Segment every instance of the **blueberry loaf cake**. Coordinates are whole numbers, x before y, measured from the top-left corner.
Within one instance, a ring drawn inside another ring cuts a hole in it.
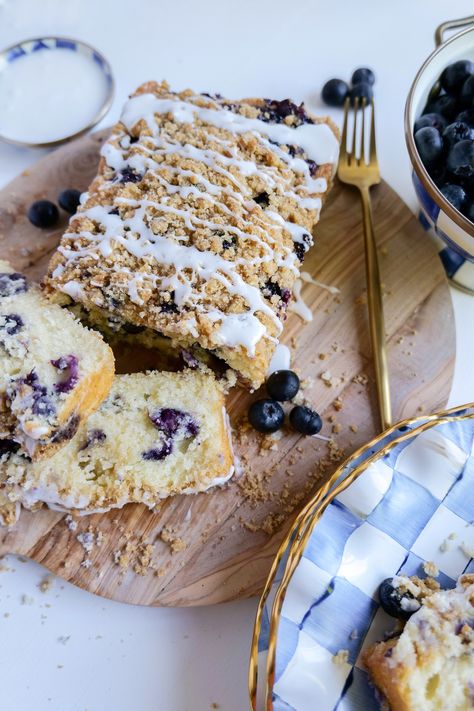
[[[387,641],[376,643],[365,654],[365,664],[375,685],[392,711],[471,711],[474,707],[474,574],[462,575],[455,589],[436,592],[423,598],[421,607],[409,619],[400,635]]]
[[[59,510],[76,510],[87,513],[119,508],[130,502],[145,504],[152,508],[160,499],[176,494],[200,493],[229,479],[235,469],[230,434],[222,389],[213,374],[188,370],[177,373],[155,371],[117,376],[108,397],[86,423],[82,423],[75,437],[51,458],[33,462],[16,450],[15,442],[11,442],[11,448],[4,446],[0,461],[0,489],[4,504],[2,509],[0,498],[0,516],[5,523],[12,522],[15,504],[34,509],[42,503]]]
[[[24,276],[16,272],[5,262],[0,262],[0,439],[13,439],[33,460],[49,455],[68,441],[75,433],[80,423],[96,409],[108,394],[114,377],[114,359],[112,351],[99,334],[87,329],[67,311],[48,301],[34,284],[29,283]]]
[[[139,87],[125,106],[120,120],[102,149],[98,174],[85,195],[50,264],[45,286],[90,308],[101,308],[117,321],[150,328],[173,340],[173,345],[188,348],[195,344],[213,352],[239,373],[242,382],[255,387],[262,383],[273,351],[281,333],[286,310],[305,253],[312,243],[312,231],[319,218],[321,205],[331,185],[338,154],[338,130],[328,119],[311,116],[302,105],[264,99],[229,101],[218,95],[172,92],[166,83],[150,82]]]

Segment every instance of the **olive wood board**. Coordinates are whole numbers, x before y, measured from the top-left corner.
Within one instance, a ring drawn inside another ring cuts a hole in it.
[[[205,494],[169,498],[154,512],[140,505],[129,505],[120,510],[78,518],[75,531],[66,525],[64,514],[43,509],[35,513],[23,511],[18,523],[10,529],[0,529],[0,554],[15,553],[31,557],[57,575],[89,591],[122,602],[159,606],[186,606],[216,603],[260,593],[276,551],[298,509],[333,471],[340,456],[346,456],[380,431],[368,333],[361,209],[356,191],[336,183],[329,197],[316,232],[316,242],[305,260],[304,270],[320,282],[340,288],[338,296],[309,282],[303,286],[303,295],[313,314],[313,320],[307,324],[292,312],[286,322],[283,340],[292,349],[292,364],[304,382],[304,395],[324,418],[323,435],[335,437],[331,457],[326,440],[299,436],[286,429],[272,449],[265,449],[262,437],[251,430],[235,442],[236,453],[244,459],[243,471],[227,485]],[[399,196],[384,181],[372,190],[374,220],[383,285],[394,420],[442,408],[446,404],[452,380],[455,354],[455,327],[449,288],[436,249]],[[31,226],[25,215],[31,201],[44,197],[56,201],[59,191],[70,186],[84,191],[96,172],[101,142],[107,132],[85,136],[52,152],[0,191],[0,255],[33,278],[41,279],[68,217],[63,212],[57,229],[44,231]],[[121,372],[162,363],[156,352],[148,351],[142,361],[129,345],[117,354]],[[245,415],[249,403],[258,396],[234,387],[227,400],[233,425]],[[135,542],[152,543],[152,560],[149,568],[136,573]],[[76,537],[89,529],[101,533],[102,541],[87,554]],[[164,528],[183,543],[175,553],[160,537]],[[129,566],[116,563],[116,551],[123,551],[128,537],[131,550]],[[337,411],[332,404],[340,396],[343,408]]]

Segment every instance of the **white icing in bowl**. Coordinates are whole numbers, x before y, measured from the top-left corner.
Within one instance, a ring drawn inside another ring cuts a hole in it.
[[[76,40],[61,38],[44,38],[25,41],[3,51],[0,55],[0,137],[7,141],[23,145],[45,145],[61,142],[79,134],[95,125],[106,113],[110,107],[113,95],[113,80],[108,63],[96,50]]]

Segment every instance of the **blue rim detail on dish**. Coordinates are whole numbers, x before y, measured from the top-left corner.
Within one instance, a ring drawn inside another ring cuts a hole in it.
[[[412,176],[416,194],[420,205],[419,220],[426,231],[430,230],[434,234],[439,245],[439,254],[447,276],[454,285],[466,291],[474,293],[474,256],[461,245],[467,243],[459,233],[459,229],[455,226],[448,232],[449,227],[453,227],[450,220],[427,192],[414,170]]]
[[[396,431],[377,444],[378,458],[330,504],[315,527],[287,590],[278,627],[273,711],[313,711],[316,698],[318,711],[378,711],[380,707],[361,660],[361,649],[383,637],[384,633],[393,628],[395,622],[382,611],[377,598],[377,587],[380,581],[397,573],[425,575],[422,566],[425,561],[434,561],[440,571],[439,581],[443,587],[453,587],[458,576],[464,572],[474,572],[474,562],[467,553],[474,549],[474,417],[466,420],[439,424],[418,433],[415,425],[405,429],[414,429],[414,437],[398,444],[382,457],[385,446],[401,434]],[[259,671],[264,675],[269,636],[268,617],[273,598],[271,594],[264,611],[259,641]],[[339,482],[371,455],[367,450],[342,473]],[[347,650],[348,660],[335,665],[333,658],[340,650]],[[274,590],[283,576],[284,560],[280,565]],[[462,408],[450,417],[466,414]]]
[[[6,142],[21,146],[38,147],[58,145],[81,135],[92,128],[104,117],[111,107],[115,89],[115,84],[111,67],[107,59],[95,48],[82,41],[66,37],[47,36],[27,39],[10,46],[0,51],[0,72],[2,65],[2,59],[5,66],[29,54],[47,50],[64,49],[83,54],[89,57],[99,66],[106,81],[106,90],[103,104],[88,124],[79,130],[72,134],[53,141],[43,142],[36,142],[16,141],[0,134],[0,139]]]

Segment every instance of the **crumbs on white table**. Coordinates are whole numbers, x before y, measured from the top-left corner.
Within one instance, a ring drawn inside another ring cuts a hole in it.
[[[21,597],[21,604],[24,605],[29,605],[29,606],[33,605],[35,601],[34,598],[26,594],[23,594]]]
[[[359,639],[359,633],[357,629],[353,629],[350,634],[348,639],[355,640]]]
[[[57,641],[62,644],[65,645],[66,645],[68,641],[69,641],[71,636],[69,635],[67,636],[62,636],[58,637]]]
[[[38,584],[37,586],[42,593],[46,593],[47,592],[53,587],[54,581],[54,576],[50,574],[47,574]]]

